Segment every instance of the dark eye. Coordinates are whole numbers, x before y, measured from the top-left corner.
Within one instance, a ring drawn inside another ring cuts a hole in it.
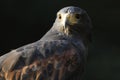
[[[62,18],[60,13],[58,16],[59,20],[60,19]]]
[[[80,19],[80,14],[75,14],[75,18],[77,19]]]

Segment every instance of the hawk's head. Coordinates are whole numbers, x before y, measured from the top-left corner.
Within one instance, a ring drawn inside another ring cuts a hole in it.
[[[54,24],[54,28],[58,28],[56,29],[66,34],[67,35],[75,35],[73,34],[77,35],[77,34],[84,38],[89,37],[90,32],[91,28],[91,21],[88,15],[85,10],[84,10],[78,7],[71,6],[67,7],[66,7],[62,9],[57,12],[57,17]]]

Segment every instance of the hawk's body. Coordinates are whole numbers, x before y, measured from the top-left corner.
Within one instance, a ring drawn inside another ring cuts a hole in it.
[[[52,28],[47,32],[45,36],[44,36],[38,41],[34,43],[27,45],[24,46],[10,52],[0,57],[0,80],[80,80],[82,76],[84,68],[86,57],[87,46],[88,40],[87,38],[89,34],[88,28],[90,27],[84,25],[85,27],[78,25],[80,24],[75,24],[76,27],[81,28],[76,31],[70,31],[70,29],[64,27],[67,27],[63,25],[62,24],[57,18]],[[68,7],[61,9],[64,11],[59,11],[61,15],[67,10],[69,9],[69,11],[73,11],[72,13],[76,12],[75,9],[78,9],[80,13],[81,9],[77,7]],[[73,24],[69,24],[71,25],[66,25],[72,27],[73,27]],[[79,31],[80,31],[80,33],[76,32]],[[88,24],[89,23],[85,24],[88,25]]]

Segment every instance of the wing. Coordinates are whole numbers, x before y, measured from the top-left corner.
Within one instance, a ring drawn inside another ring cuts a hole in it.
[[[84,50],[82,45],[79,45],[79,48],[78,48],[72,43],[65,40],[59,40],[55,41],[39,41],[35,43],[19,48],[8,53],[7,54],[0,57],[0,80],[72,80],[72,77],[69,77],[78,74],[79,71],[80,75],[83,71],[84,54]],[[76,78],[75,80],[77,80]]]

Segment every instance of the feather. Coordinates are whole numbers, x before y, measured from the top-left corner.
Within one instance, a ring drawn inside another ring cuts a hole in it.
[[[88,41],[86,37],[88,37],[85,35],[89,34],[88,32],[86,33],[87,28],[88,30],[88,23],[90,25],[87,20],[87,22],[79,22],[78,16],[76,20],[75,17],[76,13],[81,14],[79,15],[86,14],[83,9],[77,7],[69,6],[71,7],[66,7],[60,10],[57,14],[61,14],[61,18],[57,17],[53,26],[41,39],[31,44],[26,45],[16,49],[0,57],[0,80],[81,80],[81,79],[83,75],[85,63],[88,44],[84,43]],[[64,21],[62,21],[63,15],[66,15],[66,16],[64,16]],[[72,23],[70,20],[68,19],[72,19]],[[85,23],[84,26],[83,26],[84,25],[80,23]],[[60,30],[63,28],[64,26],[64,30]],[[84,27],[84,31],[82,28]],[[66,14],[67,13],[68,13],[67,16]],[[87,23],[87,26],[85,26],[86,25]]]

